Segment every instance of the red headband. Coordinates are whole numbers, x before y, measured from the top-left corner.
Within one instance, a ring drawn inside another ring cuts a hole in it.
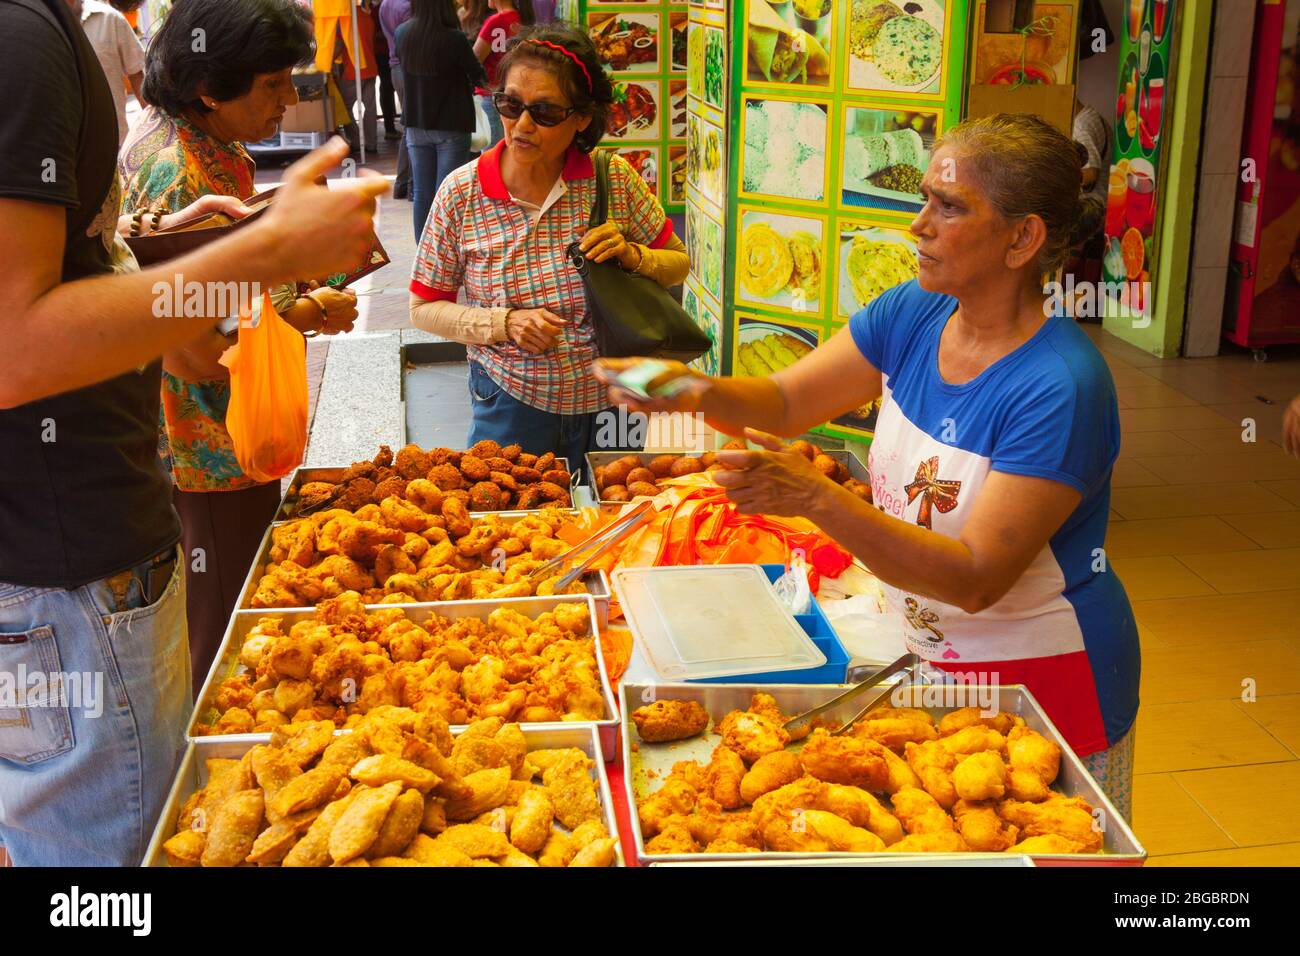
[[[552,49],[564,55],[573,61],[581,70],[587,82],[589,94],[594,92],[593,84],[591,76],[586,66],[578,56],[577,54],[561,45],[548,41],[537,39],[529,39],[527,42]]]

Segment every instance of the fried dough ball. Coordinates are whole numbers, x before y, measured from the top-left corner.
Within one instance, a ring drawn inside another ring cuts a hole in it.
[[[519,455],[514,460],[514,464],[525,467],[533,467],[535,466],[539,456],[529,453],[521,451]]]
[[[511,493],[517,493],[520,487],[513,477],[509,474],[508,470],[504,472],[495,470],[490,472],[488,480],[496,485],[504,491]]]
[[[472,454],[466,454],[461,457],[460,470],[466,479],[472,482],[478,482],[486,480],[490,473],[490,469],[484,460]]]
[[[469,506],[472,511],[492,511],[501,510],[507,495],[495,484],[489,481],[478,481],[469,489],[470,499]]]
[[[617,502],[626,502],[631,500],[631,494],[628,488],[623,485],[608,485],[602,490],[601,495],[602,500]]]
[[[467,454],[482,459],[501,456],[502,447],[494,440],[486,439],[477,442],[470,448]]]
[[[547,471],[542,474],[542,481],[556,484],[564,488],[569,488],[571,481],[571,476],[570,472],[562,468],[554,468]]]
[[[521,446],[517,444],[512,444],[501,448],[499,453],[501,457],[513,462],[517,462],[523,451]]]
[[[501,456],[488,457],[483,459],[491,471],[502,471],[508,473],[515,463]]]
[[[546,501],[564,501],[568,499],[568,493],[567,488],[552,482],[545,481],[538,483],[537,487]]]
[[[546,501],[538,484],[526,485],[520,490],[515,506],[518,510],[529,510],[541,507]]]
[[[510,474],[519,484],[533,484],[541,481],[541,473],[538,469],[521,465],[516,465],[512,467]]]
[[[603,490],[607,483],[606,476],[606,470],[605,466],[596,466],[593,470],[593,480],[595,488],[599,491]]]
[[[348,482],[342,489],[336,498],[334,504],[335,508],[353,512],[372,501],[375,488],[375,484],[371,479],[364,477],[357,477]]]
[[[646,496],[653,497],[659,494],[659,489],[657,485],[646,482],[635,482],[627,485],[627,491],[631,498]]]
[[[706,470],[711,468],[715,465],[718,453],[711,451],[703,453],[700,457],[701,464]]]
[[[632,464],[625,459],[620,459],[604,467],[606,485],[626,485],[629,473],[635,468],[639,467],[639,462]]]
[[[654,457],[648,464],[648,468],[656,478],[663,478],[670,477],[672,468],[680,456],[665,454]]]
[[[748,450],[748,445],[744,440],[739,438],[735,438],[724,444],[722,450]]]
[[[432,467],[427,473],[427,479],[438,487],[443,492],[462,489],[465,487],[465,481],[459,469],[450,463],[444,463]]]
[[[458,500],[468,508],[469,494],[466,489],[463,488],[445,492],[444,500],[449,499]]]
[[[390,477],[376,484],[372,497],[372,503],[379,503],[390,496],[403,497],[408,483],[406,479],[395,477]]]
[[[850,478],[842,484],[844,488],[868,503],[873,503],[872,491],[870,485],[856,479]]]
[[[704,467],[698,458],[686,457],[682,457],[671,466],[670,473],[672,477],[680,477],[688,474],[697,473],[704,470]]]
[[[839,463],[829,456],[825,454],[817,454],[812,461],[813,465],[824,475],[829,478],[834,479],[837,475]]]
[[[631,470],[628,474],[626,480],[626,484],[630,486],[635,483],[647,483],[652,484],[656,483],[656,475],[651,469],[644,467],[638,467]]]
[[[398,451],[392,465],[401,477],[411,480],[425,476],[432,466],[429,454],[414,444],[408,444]]]
[[[819,448],[806,440],[800,439],[793,442],[788,446],[788,450],[799,453],[810,461],[814,461],[820,452]]]
[[[557,459],[554,452],[547,452],[538,457],[533,467],[539,472],[544,472],[550,470],[554,465]]]

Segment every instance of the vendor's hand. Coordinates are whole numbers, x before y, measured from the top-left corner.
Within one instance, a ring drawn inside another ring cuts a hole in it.
[[[536,354],[546,351],[554,346],[565,323],[563,319],[546,309],[511,309],[507,315],[506,328],[510,340],[527,351]]]
[[[628,411],[648,413],[657,412],[691,414],[699,410],[703,395],[707,390],[711,379],[679,361],[634,357],[630,358],[600,358],[592,364],[592,373],[607,389],[611,404],[628,407]],[[647,388],[652,389],[683,376],[691,378],[698,386],[688,388],[669,398],[642,398],[618,386],[616,379],[625,370],[644,361],[656,361],[668,367],[666,371],[652,379]]]
[[[250,214],[252,210],[236,197],[214,194],[210,194],[201,197],[193,203],[177,212],[162,216],[159,225],[159,230],[169,229],[206,215],[217,213],[223,214],[235,220],[239,220]]]
[[[631,269],[639,265],[640,254],[627,243],[618,226],[612,222],[607,222],[598,226],[586,230],[579,243],[579,248],[591,261],[599,263],[615,258],[626,269]]]
[[[766,450],[723,450],[718,452],[716,461],[725,467],[712,471],[713,481],[727,492],[728,497],[742,514],[764,514],[780,516],[807,516],[813,513],[822,496],[834,493],[837,486],[799,452],[786,450],[779,437],[746,427],[744,437]]]
[[[1284,416],[1283,423],[1283,445],[1286,451],[1295,457],[1300,457],[1300,394],[1291,402]]]
[[[326,336],[351,331],[358,316],[356,293],[349,289],[343,289],[326,286],[318,286],[308,293],[325,311],[325,323],[320,332]]]

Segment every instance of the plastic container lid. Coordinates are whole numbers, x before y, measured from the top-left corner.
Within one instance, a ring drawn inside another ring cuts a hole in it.
[[[828,660],[778,598],[762,567],[755,565],[715,565],[703,566],[627,568],[615,572],[612,582],[630,630],[638,636],[651,665],[663,680],[678,681],[820,667]]]

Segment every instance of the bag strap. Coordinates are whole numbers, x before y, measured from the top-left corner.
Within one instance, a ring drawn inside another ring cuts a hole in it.
[[[610,153],[606,150],[598,150],[595,159],[595,169],[597,184],[597,191],[588,226],[593,228],[606,222],[608,215],[609,175]]]

